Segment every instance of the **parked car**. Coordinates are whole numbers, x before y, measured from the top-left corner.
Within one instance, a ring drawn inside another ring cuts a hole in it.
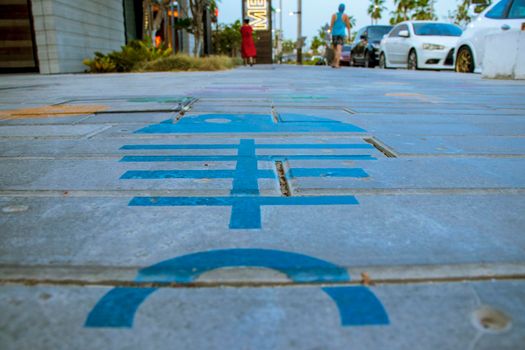
[[[476,17],[467,27],[457,44],[457,54],[455,58],[455,71],[464,73],[481,72],[485,49],[491,49],[485,47],[485,42],[487,35],[501,32],[520,31],[525,22],[525,0],[501,0],[491,5]]]
[[[384,35],[390,32],[393,27],[388,25],[372,25],[361,28],[357,33],[356,38],[352,46],[350,55],[352,65],[368,67],[372,68],[378,65],[379,61],[379,56],[380,42]]]
[[[340,61],[340,65],[349,66],[350,66],[351,60],[351,45],[343,45],[342,50]]]
[[[458,40],[462,33],[462,29],[454,24],[430,21],[405,21],[394,27],[389,34],[382,39],[380,46],[380,54],[379,65],[383,68],[406,68],[414,70],[417,69],[454,69],[454,50]]]

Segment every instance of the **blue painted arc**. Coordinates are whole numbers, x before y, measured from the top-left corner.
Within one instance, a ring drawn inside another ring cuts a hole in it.
[[[203,273],[226,267],[262,267],[278,271],[286,275],[295,283],[322,282],[343,282],[350,281],[350,277],[345,269],[331,263],[315,258],[300,254],[276,250],[252,249],[230,249],[226,250],[217,250],[186,255],[165,261],[139,271],[136,280],[138,282],[177,283],[192,283]]]
[[[334,282],[349,281],[350,277],[345,269],[326,261],[300,254],[276,250],[254,249],[229,249],[195,253],[164,261],[139,271],[136,281],[141,282],[189,283],[196,280],[202,273],[224,267],[263,267],[272,269],[282,272],[295,282]],[[157,288],[114,288],[101,298],[87,317],[85,326],[98,328],[117,327],[129,328],[133,326],[134,317],[140,305]],[[338,308],[343,326],[358,325],[377,325],[388,324],[388,317],[381,303],[367,287],[355,286],[351,287],[331,287],[322,289],[335,303]]]

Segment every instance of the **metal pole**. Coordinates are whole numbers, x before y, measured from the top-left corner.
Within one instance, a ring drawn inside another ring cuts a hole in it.
[[[280,5],[279,22],[279,40],[278,44],[280,61],[279,63],[282,63],[282,50],[283,34],[283,30],[282,26],[283,20],[283,13],[282,0],[280,0],[279,7]]]
[[[171,3],[171,15],[170,19],[171,31],[171,36],[172,52],[174,55],[176,51],[175,44],[176,46],[175,35],[175,26],[174,11],[175,5],[173,0]]]
[[[302,47],[301,43],[302,33],[302,0],[298,0],[297,19],[297,43],[298,41],[297,50],[297,63],[298,65],[302,65]]]

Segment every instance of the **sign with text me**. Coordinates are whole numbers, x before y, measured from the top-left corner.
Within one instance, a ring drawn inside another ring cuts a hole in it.
[[[245,5],[246,15],[250,20],[250,24],[255,31],[265,31],[269,29],[269,20],[268,22],[269,14],[269,0],[246,0]]]

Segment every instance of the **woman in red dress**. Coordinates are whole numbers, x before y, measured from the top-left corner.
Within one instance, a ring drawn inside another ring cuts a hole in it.
[[[251,66],[254,64],[256,55],[256,48],[253,39],[253,28],[249,24],[249,19],[245,19],[243,24],[241,28],[241,34],[242,38],[241,51],[245,66],[248,62]]]

